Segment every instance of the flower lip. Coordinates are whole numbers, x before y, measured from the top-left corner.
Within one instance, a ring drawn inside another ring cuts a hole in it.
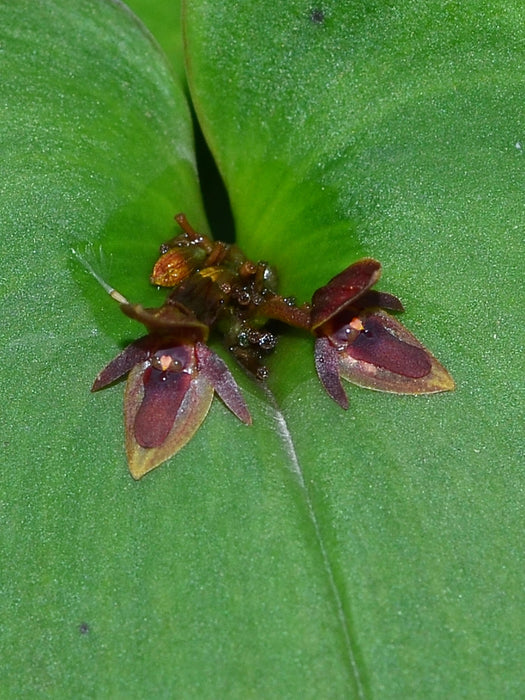
[[[353,359],[363,361],[402,376],[415,379],[419,379],[428,375],[432,368],[432,363],[425,349],[409,343],[399,338],[390,330],[386,326],[384,316],[372,315],[366,318],[364,322],[364,328],[347,347],[346,351]]]
[[[415,336],[411,333],[394,317],[378,309],[363,316],[364,329],[354,342],[338,353],[340,376],[357,385],[370,389],[386,392],[415,395],[451,391],[455,386],[454,381],[449,373]]]
[[[170,432],[184,397],[190,386],[191,376],[184,372],[163,371],[151,365],[143,372],[143,398],[135,417],[134,428],[135,439],[142,448],[153,448],[161,446],[165,441]],[[192,352],[193,348],[185,347],[187,353]]]

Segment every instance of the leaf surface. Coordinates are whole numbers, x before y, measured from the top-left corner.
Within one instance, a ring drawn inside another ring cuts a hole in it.
[[[184,211],[197,229],[207,231],[196,175],[188,106],[162,55],[143,28],[119,2],[0,3],[2,82],[0,222],[2,263],[1,287],[2,317],[1,369],[3,473],[0,481],[3,565],[0,582],[4,603],[1,622],[2,692],[6,697],[185,697],[218,697],[292,693],[308,678],[315,690],[328,665],[342,693],[350,681],[337,611],[296,476],[289,468],[288,451],[275,427],[277,415],[260,392],[235,369],[258,429],[246,427],[216,398],[202,428],[175,460],[137,484],[129,477],[124,447],[122,383],[91,395],[90,386],[98,372],[128,343],[144,333],[142,326],[124,315],[70,252],[74,246],[110,284],[132,301],[155,307],[165,294],[150,287],[148,280],[159,244],[175,234],[174,213]],[[282,667],[281,674],[267,674],[269,664]],[[289,585],[298,570],[303,584]]]
[[[374,257],[384,265],[379,288],[399,296],[406,308],[401,320],[451,372],[458,386],[453,394],[428,397],[398,397],[346,387],[351,408],[344,413],[323,394],[314,376],[311,342],[290,337],[280,344],[269,382],[290,432],[335,581],[355,658],[353,693],[368,697],[517,697],[522,680],[523,568],[523,402],[523,178],[524,90],[518,67],[523,59],[523,17],[515,2],[447,4],[326,2],[316,7],[302,2],[231,2],[186,0],[185,21],[190,86],[196,109],[225,181],[236,220],[238,240],[250,255],[273,261],[281,273],[284,291],[307,301],[315,290],[359,257]],[[324,695],[330,695],[331,677],[327,673]]]
[[[458,387],[454,395],[398,398],[345,385],[351,406],[345,413],[324,394],[315,375],[312,339],[293,332],[279,344],[267,395],[233,367],[253,418],[253,427],[242,425],[217,398],[196,437],[170,462],[136,484],[127,473],[122,424],[123,384],[91,395],[88,388],[101,368],[144,329],[125,316],[69,253],[74,245],[131,301],[154,307],[164,295],[147,284],[159,244],[174,234],[173,214],[183,210],[195,228],[207,231],[195,169],[188,107],[179,83],[149,36],[119,2],[0,3],[2,146],[0,198],[2,334],[0,376],[3,405],[2,546],[2,677],[5,696],[199,697],[518,697],[522,686],[523,448],[522,359],[523,298],[522,111],[523,16],[515,3],[443,5],[326,2],[321,11],[302,3],[187,1],[185,18],[191,89],[198,112],[230,193],[240,243],[254,258],[267,258],[281,270],[284,291],[305,299],[353,260],[370,255],[383,263],[381,289],[400,296],[407,310],[401,319],[453,374]]]

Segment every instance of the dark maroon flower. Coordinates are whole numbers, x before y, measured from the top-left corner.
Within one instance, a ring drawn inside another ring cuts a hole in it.
[[[189,311],[177,306],[148,309],[128,304],[121,306],[125,312],[145,324],[150,333],[129,345],[99,373],[91,390],[100,389],[129,373],[124,401],[126,449],[131,474],[137,479],[179,451],[192,437],[207,415],[215,391],[234,414],[246,424],[251,424],[251,417],[245,402],[233,377],[223,360],[204,344],[208,331],[207,327],[197,321]]]
[[[398,297],[371,289],[381,276],[381,264],[374,259],[365,258],[348,267],[315,292],[311,304],[297,305],[295,297],[283,297],[278,293],[276,272],[265,261],[250,261],[236,245],[215,241],[193,229],[182,213],[176,219],[182,231],[161,246],[160,255],[150,278],[151,283],[170,289],[162,307],[148,308],[132,304],[104,281],[81,255],[77,256],[128,316],[142,323],[147,329],[147,335],[130,344],[100,372],[93,385],[93,390],[98,390],[128,374],[124,403],[127,457],[132,475],[137,479],[180,450],[192,437],[206,416],[215,392],[241,421],[250,425],[251,417],[237,384],[226,365],[206,344],[210,331],[218,333],[232,356],[253,376],[262,380],[269,374],[264,360],[275,348],[279,328],[283,324],[315,334],[315,364],[319,378],[328,394],[345,410],[349,404],[340,377],[367,388],[397,393],[416,394],[446,391],[454,388],[454,382],[448,372],[406,328],[384,310],[404,311]]]
[[[396,296],[370,289],[381,275],[381,264],[373,259],[363,259],[350,266],[315,292],[312,299],[311,320],[311,329],[316,336],[314,357],[317,373],[328,394],[343,408],[348,408],[348,401],[341,382],[341,377],[361,386],[375,390],[405,394],[421,394],[452,390],[455,384],[449,373],[413,335],[394,317],[386,313],[382,309],[402,311],[404,307]]]

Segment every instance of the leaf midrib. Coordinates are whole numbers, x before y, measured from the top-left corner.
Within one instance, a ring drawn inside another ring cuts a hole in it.
[[[355,645],[352,639],[349,622],[343,606],[343,596],[337,584],[329,554],[304,476],[304,474],[287,421],[274,395],[267,386],[263,388],[269,407],[273,414],[273,418],[278,434],[288,458],[288,466],[296,478],[304,498],[304,503],[312,526],[323,563],[323,568],[337,613],[338,623],[344,642],[347,663],[355,684],[357,696],[360,700],[365,700],[366,696],[363,677],[363,672],[358,663]]]

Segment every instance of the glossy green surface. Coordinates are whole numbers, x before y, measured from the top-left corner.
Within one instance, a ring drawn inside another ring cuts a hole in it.
[[[195,172],[187,103],[164,59],[133,17],[118,3],[0,1],[0,101],[3,117],[0,123],[1,381],[4,468],[0,483],[2,627],[0,638],[2,692],[6,697],[365,698],[519,698],[522,686],[523,620],[523,202],[523,10],[516,2],[476,3],[324,2],[322,18],[303,2],[188,0],[183,13],[194,103],[230,193],[240,243],[252,257],[269,259],[280,269],[285,292],[304,298],[358,256],[375,256],[385,267],[379,288],[400,296],[407,310],[402,320],[452,372],[459,388],[451,395],[400,398],[347,386],[351,408],[345,413],[324,395],[314,374],[311,339],[292,333],[279,343],[267,395],[233,366],[254,418],[251,429],[238,422],[216,398],[203,426],[178,456],[137,483],[128,475],[123,447],[122,384],[91,396],[89,386],[100,368],[143,329],[125,317],[69,252],[72,246],[83,251],[111,283],[133,301],[153,303],[162,298],[146,281],[158,244],[174,233],[173,214],[183,209],[195,226],[206,230]],[[160,18],[172,8],[158,1]]]

